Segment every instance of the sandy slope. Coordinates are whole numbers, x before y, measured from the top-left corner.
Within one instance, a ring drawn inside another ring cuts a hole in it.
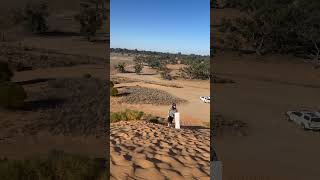
[[[209,179],[209,167],[210,149],[209,145],[210,139],[209,137],[210,129],[196,129],[198,130],[184,129],[178,130],[160,125],[150,123],[135,121],[137,122],[121,122],[111,124],[110,147],[110,151],[111,159],[110,163],[111,173],[111,179],[155,179],[159,180],[164,179],[172,179],[176,180],[183,179]]]

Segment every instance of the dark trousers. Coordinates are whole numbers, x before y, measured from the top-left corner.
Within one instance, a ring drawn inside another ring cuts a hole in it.
[[[168,123],[171,123],[172,125],[173,121],[174,118],[170,116],[168,118]]]

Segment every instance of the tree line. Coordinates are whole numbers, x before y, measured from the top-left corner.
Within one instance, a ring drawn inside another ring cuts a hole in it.
[[[197,56],[197,57],[189,55],[182,55],[178,58],[172,54],[170,54],[174,56],[171,56],[166,54],[154,55],[135,55],[134,60],[134,69],[135,73],[140,74],[145,66],[147,66],[158,71],[163,79],[170,80],[174,78],[171,74],[172,70],[168,68],[167,64],[183,64],[187,66],[179,68],[178,76],[185,79],[201,79],[205,80],[210,78],[210,60],[209,56]],[[126,63],[122,62],[116,64],[115,67],[120,73],[126,73]]]
[[[97,30],[101,29],[104,25],[103,22],[107,20],[107,2],[103,0],[80,0],[80,7],[79,12],[75,14],[73,18],[79,23],[80,27],[79,32],[89,40],[96,35]],[[41,1],[39,2],[30,2],[25,5],[25,7],[21,8],[13,9],[11,15],[12,21],[14,25],[19,24],[23,24],[27,30],[33,33],[43,33],[47,32],[49,28],[49,24],[48,19],[50,15],[49,10],[48,1]]]
[[[241,49],[249,48],[256,52],[256,54],[261,55],[269,53],[292,54],[302,56],[314,60],[315,63],[320,64],[319,60],[320,56],[320,1],[314,0],[244,0],[240,1],[230,0],[224,0],[224,5],[215,4],[214,7],[228,7],[235,8],[242,12],[243,16],[231,19],[231,18],[222,19],[222,22],[219,28],[219,32],[223,35],[217,40],[225,46],[240,50]]]

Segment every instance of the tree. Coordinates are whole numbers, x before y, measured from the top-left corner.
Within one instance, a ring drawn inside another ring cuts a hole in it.
[[[191,64],[188,66],[180,69],[180,75],[182,78],[191,79],[204,79],[202,80],[209,79],[210,77],[210,65],[209,61],[201,60],[203,61],[196,61]]]
[[[90,41],[92,37],[96,34],[97,30],[101,28],[103,24],[104,14],[105,12],[103,7],[101,11],[101,9],[100,5],[104,6],[103,2],[99,0],[87,0],[87,1],[80,3],[81,7],[81,9],[80,13],[75,16],[75,18],[80,24],[80,33],[81,33]]]
[[[140,56],[136,56],[138,57],[135,57],[134,61],[135,63],[134,67],[135,71],[135,73],[140,74],[140,73],[142,70],[144,66],[143,63],[144,59]]]
[[[159,60],[159,64],[157,68],[158,72],[160,72],[161,79],[162,78],[168,80],[172,80],[171,71],[167,66],[167,62],[163,60]]]
[[[126,67],[126,63],[125,62],[122,62],[118,63],[116,66],[115,64],[115,69],[116,69],[121,73],[125,73],[126,72],[125,67]]]
[[[297,28],[299,38],[300,37],[306,41],[305,45],[308,49],[308,53],[311,55],[311,59],[313,59],[316,66],[317,67],[319,67],[320,63],[320,14],[318,10],[320,7],[320,2],[310,1],[311,0],[307,0],[305,1],[300,1],[296,2],[296,6],[303,7],[308,10],[308,15],[303,16],[299,22]]]
[[[285,0],[281,1],[277,0],[242,0],[244,1],[239,1],[236,7],[242,11],[245,15],[237,18],[224,20],[219,30],[222,34],[223,43],[224,45],[238,49],[247,48],[255,50],[256,54],[261,55],[268,52],[287,53],[295,53],[302,50],[305,54],[309,52],[310,47],[316,52],[312,54],[317,55],[319,44],[314,40],[317,39],[319,20],[319,14],[320,2],[311,0]]]
[[[28,3],[25,8],[24,7],[23,13],[16,11],[15,10],[16,14],[14,16],[14,21],[19,22],[24,22],[28,30],[35,33],[40,33],[44,32],[48,30],[48,26],[47,21],[49,14],[48,10],[48,6],[46,2],[42,2],[38,3],[32,2],[34,3]]]

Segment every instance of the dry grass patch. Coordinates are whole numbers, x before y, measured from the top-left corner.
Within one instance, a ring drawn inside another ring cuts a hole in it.
[[[124,103],[135,104],[144,104],[163,105],[169,105],[173,103],[182,104],[180,103],[185,103],[189,102],[187,100],[176,97],[165,91],[156,89],[143,87],[136,86],[134,87],[128,87],[124,90],[123,90],[122,94],[124,94],[121,98],[120,102]]]
[[[95,159],[80,155],[65,153],[61,151],[52,151],[44,158],[37,158],[37,157],[24,160],[12,160],[4,159],[0,160],[0,180],[15,180],[28,179],[32,180],[51,179],[58,179],[62,180],[64,179],[75,180],[80,179],[96,180],[100,180],[104,179],[107,175],[104,166],[105,162],[99,159]]]

